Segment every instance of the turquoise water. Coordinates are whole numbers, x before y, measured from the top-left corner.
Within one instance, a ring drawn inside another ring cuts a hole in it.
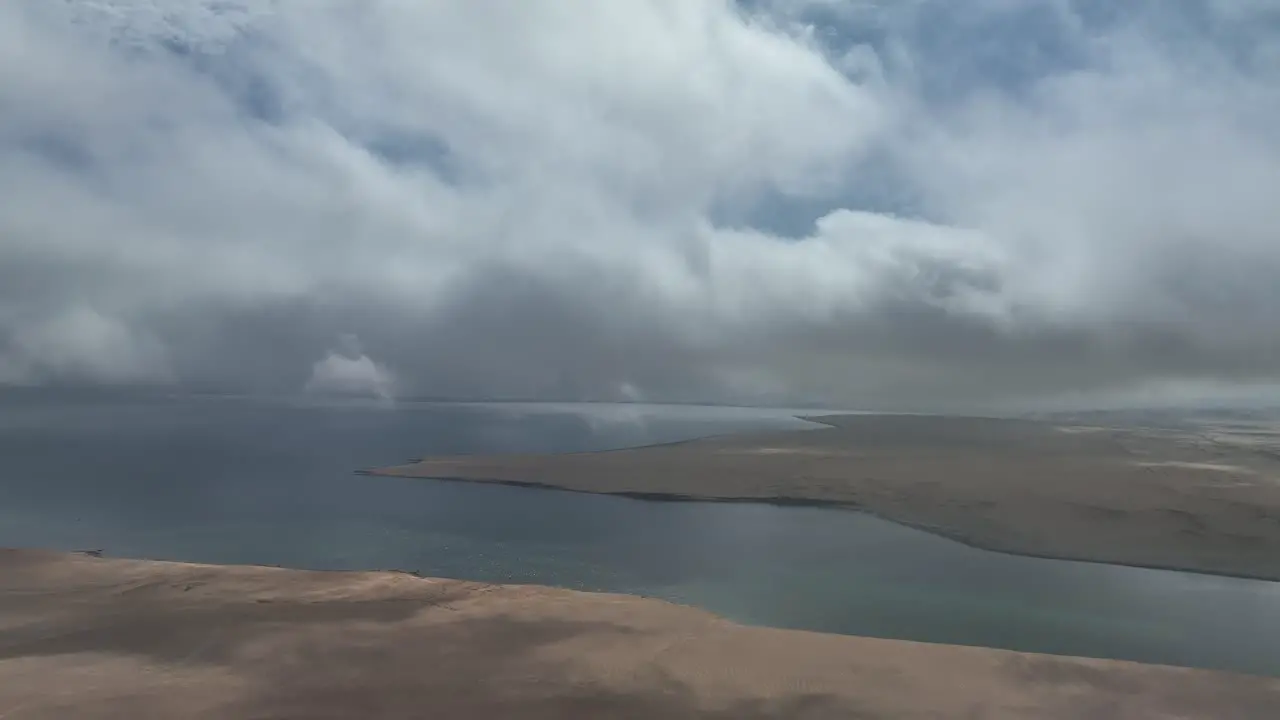
[[[744,623],[1280,674],[1280,584],[1180,573],[1028,558],[981,551],[869,516],[847,511],[748,504],[668,503],[509,487],[357,476],[356,469],[396,463],[424,454],[604,449],[764,427],[803,427],[784,413],[681,407],[600,406],[478,407],[416,404],[395,407],[224,399],[60,399],[26,396],[0,404],[0,545],[104,550],[107,555],[332,569],[403,569],[433,575],[499,582],[526,582],[654,596],[700,606]]]

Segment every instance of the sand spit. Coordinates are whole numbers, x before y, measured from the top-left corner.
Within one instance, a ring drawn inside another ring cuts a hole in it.
[[[814,430],[747,434],[617,451],[550,455],[486,455],[425,458],[413,464],[371,471],[386,475],[508,483],[656,499],[746,500],[833,505],[860,509],[988,549],[1032,555],[1280,580],[1280,437],[1248,443],[1223,442],[1221,432],[1072,426],[1025,420],[897,415],[855,415],[816,418],[829,426]]]
[[[1280,707],[1280,680],[1112,661],[743,627],[694,609],[645,598],[419,578],[400,573],[334,573],[106,559],[41,551],[0,550],[0,716],[6,720],[287,719],[494,719],[721,718],[725,720],[863,718],[1083,719],[1156,718],[1271,719]]]

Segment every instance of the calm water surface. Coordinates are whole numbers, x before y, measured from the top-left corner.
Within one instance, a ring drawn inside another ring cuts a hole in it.
[[[703,607],[742,622],[825,631],[1198,666],[1280,675],[1280,584],[1010,556],[983,551],[848,511],[743,504],[663,503],[509,487],[355,476],[356,469],[398,463],[425,454],[605,449],[748,429],[803,427],[784,413],[725,409],[622,406],[462,406],[411,404],[389,408],[363,404],[229,399],[64,399],[0,396],[0,545],[104,550],[107,555],[329,569],[407,568],[424,574],[499,582],[527,582],[655,596]]]

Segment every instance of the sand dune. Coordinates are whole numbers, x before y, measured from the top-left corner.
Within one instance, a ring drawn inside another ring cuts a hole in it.
[[[821,503],[857,508],[986,548],[1017,553],[1280,580],[1280,440],[1250,444],[1222,441],[1222,432],[1082,427],[1032,421],[949,417],[856,415],[820,418],[832,426],[816,430],[749,434],[609,452],[544,455],[430,457],[413,464],[374,471],[379,474],[513,483],[659,499],[707,499]]]
[[[417,578],[399,573],[334,573],[99,559],[74,554],[0,550],[0,716],[6,720],[280,719],[430,718],[434,720],[655,718],[660,719],[996,718],[1047,719],[1165,718],[1272,719],[1280,708],[1280,680],[1110,661],[1050,657],[991,650],[743,627],[694,609],[643,598]]]

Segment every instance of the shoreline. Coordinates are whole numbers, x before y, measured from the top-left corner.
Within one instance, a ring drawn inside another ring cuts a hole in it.
[[[1280,702],[1280,678],[1105,660],[744,626],[688,606],[633,596],[418,577],[401,571],[314,571],[104,558],[52,551],[0,549],[0,715],[17,720],[155,717],[230,718],[463,717],[590,718],[605,717],[817,720],[832,717],[922,718],[945,716],[1066,719],[1082,717],[1271,718]]]
[[[425,457],[409,464],[358,471],[363,475],[484,483],[590,493],[661,502],[734,502],[853,510],[987,551],[1030,557],[1280,582],[1280,463],[1267,447],[1198,447],[1174,431],[1145,428],[1089,428],[1089,432],[1068,432],[1074,427],[1037,420],[948,416],[862,415],[795,416],[820,427],[778,431],[753,431],[619,449],[573,453]]]
[[[751,504],[783,508],[805,508],[829,510],[861,514],[909,529],[924,533],[977,550],[1005,555],[1051,561],[1082,563],[1157,572],[1170,572],[1248,581],[1280,582],[1280,578],[1266,575],[1213,571],[1186,567],[1151,565],[1059,555],[1039,554],[1030,551],[1005,549],[980,544],[945,529],[884,516],[866,508],[824,500],[784,497],[717,497],[624,491],[608,492],[561,487],[553,484],[514,480],[488,480],[459,477],[421,477],[390,474],[376,468],[353,471],[359,476],[426,480],[449,483],[490,485],[548,492],[563,492],[616,498],[640,502],[669,503]],[[673,444],[664,443],[657,445],[635,446],[641,448]]]

